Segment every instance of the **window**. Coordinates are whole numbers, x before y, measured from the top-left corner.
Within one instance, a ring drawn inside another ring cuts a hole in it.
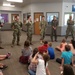
[[[57,12],[47,12],[47,19],[48,25],[51,25],[51,21],[53,20],[53,16],[56,16],[57,20],[59,20],[59,13]]]
[[[74,14],[69,13],[71,14],[67,13],[65,13],[65,17],[64,21],[65,25],[64,23],[65,27],[67,24],[67,20],[68,20],[70,15],[71,15],[73,20],[74,20]]]

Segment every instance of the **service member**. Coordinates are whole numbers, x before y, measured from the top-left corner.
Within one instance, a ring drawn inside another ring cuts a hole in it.
[[[0,20],[0,49],[5,49],[1,46],[2,44],[1,33],[1,29],[3,26],[3,22],[2,24]]]
[[[53,35],[55,38],[56,43],[57,41],[57,32],[58,20],[57,21],[56,16],[54,16],[52,21],[51,24],[51,40],[53,43]]]
[[[39,28],[40,28],[41,40],[40,38],[41,43],[42,43],[45,37],[45,35],[46,29],[48,24],[46,20],[45,22],[45,16],[42,16],[42,20],[40,22]]]
[[[69,16],[69,18],[67,22],[68,28],[67,26],[66,34],[65,38],[67,39],[70,32],[71,32],[72,39],[74,40],[74,26],[73,28],[74,24],[74,21],[72,20],[72,16]]]
[[[27,41],[28,39],[30,43],[32,46],[32,41],[33,29],[33,25],[31,17],[31,15],[28,15],[27,18],[27,20],[25,24],[27,27]]]
[[[13,47],[16,40],[17,38],[17,45],[20,46],[20,42],[19,44],[20,40],[21,32],[22,27],[22,23],[23,22],[19,21],[19,16],[15,16],[15,20],[14,21],[11,25],[11,27],[13,30],[13,35],[12,46],[10,47]]]

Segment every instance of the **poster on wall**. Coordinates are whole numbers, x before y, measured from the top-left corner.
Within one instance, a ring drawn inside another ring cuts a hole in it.
[[[54,16],[56,16],[56,17],[59,22],[59,13],[57,12],[48,12],[47,15],[47,19],[48,25],[51,25],[51,21],[52,21]]]
[[[0,21],[3,23],[8,23],[8,14],[0,14]]]

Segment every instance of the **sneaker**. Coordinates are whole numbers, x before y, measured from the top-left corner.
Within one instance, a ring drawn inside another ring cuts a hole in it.
[[[11,45],[12,49],[14,46],[15,45]]]
[[[17,44],[17,46],[22,46],[19,44]]]
[[[4,66],[0,67],[0,69],[5,69],[9,66],[6,65],[2,65]]]
[[[10,51],[7,55],[7,58],[10,59],[11,54]]]
[[[5,49],[2,47],[0,47],[0,49]]]

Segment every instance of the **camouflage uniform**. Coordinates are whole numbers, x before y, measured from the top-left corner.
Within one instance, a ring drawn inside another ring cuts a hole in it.
[[[67,27],[65,39],[66,37],[66,40],[70,32],[71,32],[72,39],[74,39],[74,34],[73,36],[74,32],[74,28],[73,30],[74,23],[73,19],[71,22],[70,18],[67,22],[68,27]]]
[[[28,19],[25,24],[27,27],[27,40],[31,41],[29,42],[32,43],[32,39],[33,29],[33,24],[31,20],[29,23]]]
[[[53,41],[53,34],[55,38],[55,41],[57,41],[57,31],[58,21],[56,20],[52,20],[51,25],[51,41]],[[56,30],[53,28],[54,26],[56,29]]]
[[[45,34],[46,28],[48,24],[46,21],[41,21],[40,24],[40,29],[41,39],[39,40],[43,40],[45,38]]]
[[[17,37],[17,45],[19,45],[20,38],[21,34],[22,23],[19,21],[14,21],[11,25],[11,29],[12,27],[14,32],[13,33],[13,37],[12,44],[14,45],[16,39]]]

